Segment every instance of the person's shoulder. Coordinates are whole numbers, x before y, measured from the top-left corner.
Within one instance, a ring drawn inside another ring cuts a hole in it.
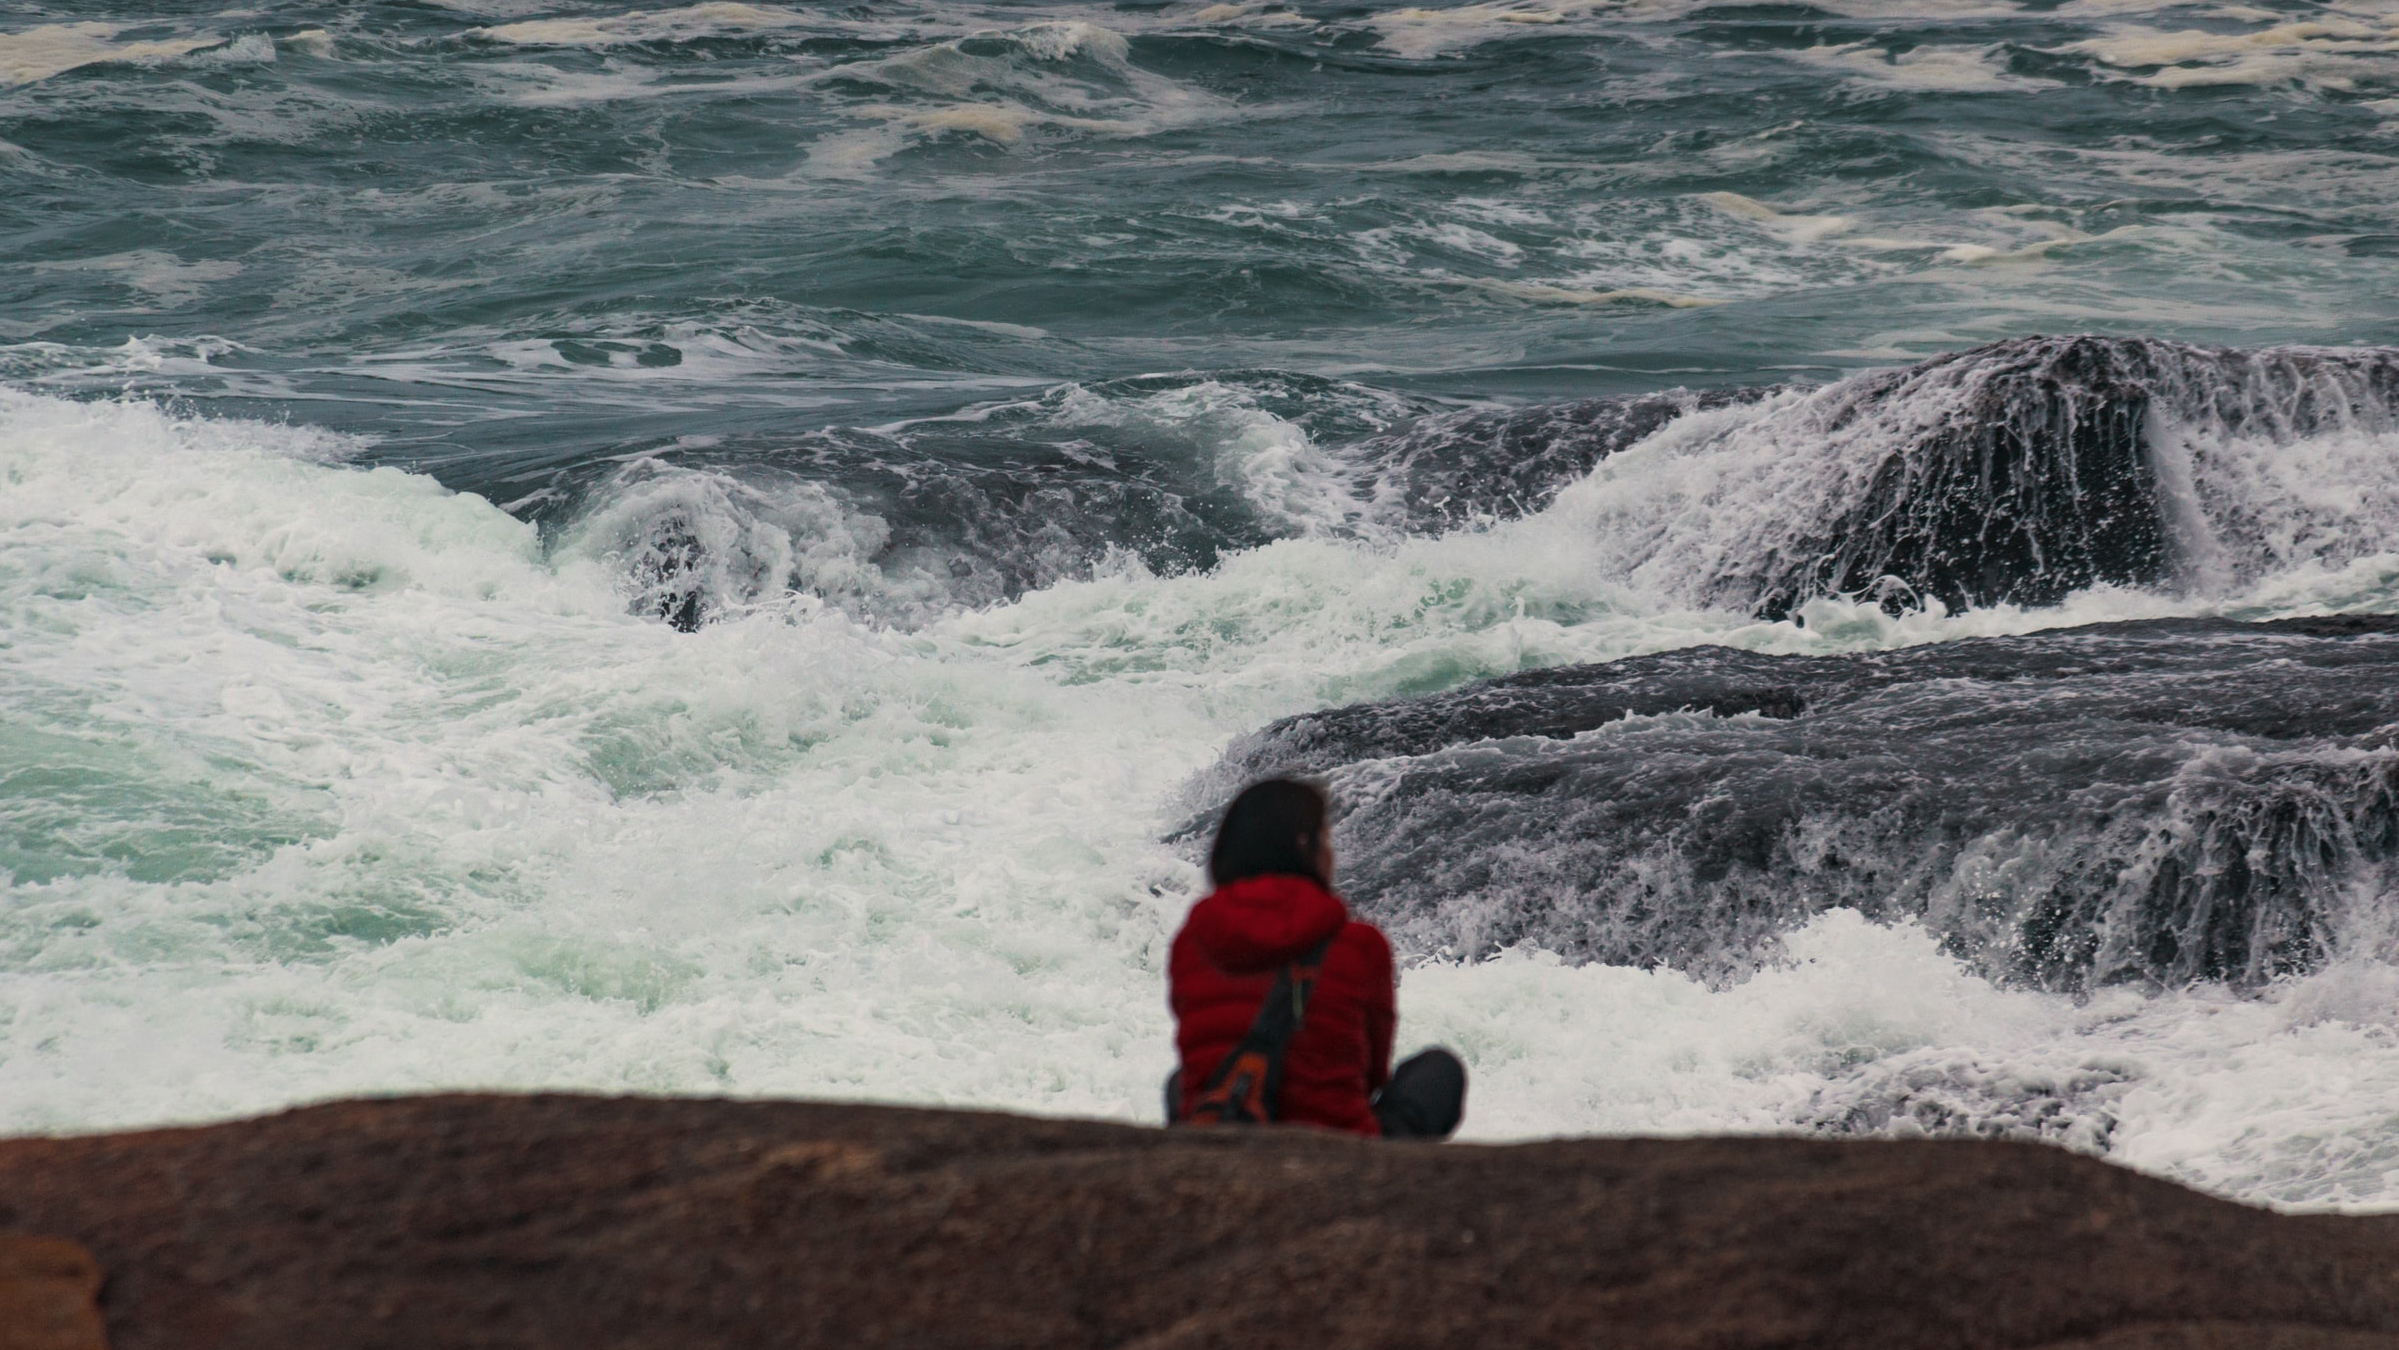
[[[1356,997],[1378,1007],[1390,1001],[1396,980],[1393,955],[1386,936],[1373,924],[1353,918],[1346,923],[1328,954],[1327,965],[1335,972],[1332,978]]]
[[[1349,919],[1338,936],[1336,945],[1352,949],[1362,956],[1387,964],[1391,961],[1391,949],[1385,934],[1374,924],[1354,917]]]

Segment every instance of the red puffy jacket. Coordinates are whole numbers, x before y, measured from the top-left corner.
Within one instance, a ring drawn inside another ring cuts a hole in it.
[[[1246,1035],[1281,967],[1333,934],[1299,1030],[1286,1050],[1279,1102],[1279,1119],[1372,1135],[1380,1133],[1368,1096],[1388,1080],[1395,1019],[1394,976],[1389,944],[1378,928],[1350,919],[1344,903],[1312,879],[1288,874],[1249,877],[1220,888],[1195,904],[1171,947],[1169,978],[1183,1076],[1180,1115],[1186,1115],[1216,1064]]]

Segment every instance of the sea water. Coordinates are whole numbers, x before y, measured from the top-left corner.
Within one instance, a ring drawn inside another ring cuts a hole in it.
[[[2170,577],[2083,587],[2054,604],[1904,605],[1825,595],[1780,619],[1702,583],[1838,508],[1847,450],[1788,431],[1793,406],[1862,373],[2031,333],[2089,332],[2245,349],[2399,346],[2399,5],[2008,0],[1499,0],[1471,5],[456,3],[0,7],[0,1130],[75,1131],[223,1117],[334,1096],[472,1087],[826,1097],[1148,1119],[1170,1057],[1163,952],[1203,880],[1179,831],[1225,747],[1280,717],[1538,668],[1717,644],[1766,653],[1851,653],[2137,617],[2263,618],[2399,608],[2399,435],[2355,390],[2326,418],[2188,427]],[[2043,1135],[2233,1197],[2311,1208],[2399,1205],[2399,964],[2365,941],[2262,986],[2118,984],[2050,992],[1994,975],[1918,924],[1833,909],[1739,971],[1587,962],[1541,946],[1403,951],[1400,1042],[1457,1047],[1474,1075],[1466,1138],[1737,1131],[1938,1132],[1944,1116],[1883,1110],[1897,1081],[2063,1123]],[[1471,480],[1531,443],[1469,430],[1590,399],[1679,391],[1575,476],[1433,501],[1407,473]]]

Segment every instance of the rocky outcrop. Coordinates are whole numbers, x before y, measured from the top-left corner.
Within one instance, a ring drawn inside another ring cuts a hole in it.
[[[1843,489],[1824,501],[1833,512],[1793,532],[1725,577],[1722,599],[1746,598],[1763,617],[1786,617],[1815,596],[1872,593],[1895,611],[1930,597],[1954,609],[2006,603],[2045,607],[2096,583],[2143,588],[2170,580],[2202,541],[2189,535],[2196,524],[2226,553],[2275,552],[2240,506],[2210,498],[2241,495],[2233,484],[2216,482],[2202,447],[2240,439],[2283,446],[2329,431],[2388,431],[2399,412],[2399,354],[2386,349],[2236,351],[2148,340],[2082,337],[2014,339],[1836,383],[1739,434],[1820,458]]]
[[[2292,1217],[2249,1209],[2059,1150],[1990,1142],[1832,1142],[1795,1139],[1583,1140],[1496,1147],[1383,1144],[1298,1131],[1174,1132],[1089,1122],[826,1104],[602,1098],[450,1096],[334,1104],[209,1128],[0,1144],[0,1229],[60,1235],[89,1246],[109,1276],[101,1303],[117,1350],[308,1347],[1074,1346],[1511,1347],[2034,1347],[2124,1350],[2399,1347],[2399,1217]]]
[[[1844,513],[1794,551],[1763,584],[1758,612],[1779,619],[1817,595],[1869,592],[1889,579],[1900,584],[1885,600],[1895,606],[1929,596],[1956,608],[2004,601],[2044,606],[2097,582],[2145,586],[2165,579],[2169,568],[2168,530],[2155,465],[2143,438],[2159,356],[2175,350],[2160,344],[2088,338],[2020,340],[1989,346],[1843,386],[1816,411],[1831,432],[1901,413],[1917,413]]]
[[[1306,713],[1245,737],[1192,786],[1185,840],[1195,844],[1239,785],[1278,772],[1321,774],[1334,794],[1342,892],[1405,951],[1470,956],[1527,944],[1579,961],[1671,967],[1722,979],[1773,957],[1782,934],[1835,906],[1922,925],[1989,978],[2071,992],[2110,983],[2263,985],[2338,955],[2346,923],[2399,891],[2399,748],[2389,692],[2399,680],[2399,617],[2366,614],[2251,623],[2212,619],[2154,620],[1930,644],[1893,651],[1794,657],[1703,647],[1504,677],[1429,696]]]

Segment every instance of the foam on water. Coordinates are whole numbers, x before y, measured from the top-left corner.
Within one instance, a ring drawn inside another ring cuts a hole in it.
[[[1139,137],[1232,115],[1232,104],[1214,94],[1153,73],[1131,62],[1126,37],[1101,23],[1070,19],[978,32],[885,56],[840,64],[817,78],[826,86],[863,85],[935,104],[931,108],[883,101],[851,103],[843,110],[850,119],[880,122],[880,126],[832,133],[817,140],[809,150],[807,168],[816,173],[842,175],[859,173],[907,147],[954,132],[970,135],[996,145],[1014,146],[1032,129],[1116,137]]]
[[[1152,395],[1116,400],[1102,399],[1082,389],[1070,390],[1055,418],[1065,425],[1097,425],[1144,439],[1180,441],[1211,462],[1216,480],[1236,490],[1277,532],[1334,536],[1356,532],[1373,514],[1373,504],[1360,500],[1356,471],[1322,450],[1306,430],[1262,408],[1250,394],[1215,381],[1203,381]]]
[[[47,24],[0,35],[0,85],[31,83],[85,66],[108,62],[153,63],[214,46],[222,40],[213,36],[152,38],[115,41],[116,36],[132,25],[90,21],[61,24]]]
[[[1374,14],[1367,24],[1379,32],[1382,45],[1403,59],[1420,60],[1452,54],[1532,26],[1557,26],[1601,12],[1622,11],[1622,0],[1492,0],[1488,3],[1473,3],[1443,7],[1402,7]]]
[[[681,41],[791,29],[810,25],[808,16],[786,9],[719,0],[671,10],[520,21],[473,30],[470,36],[521,45],[590,46],[667,41]]]
[[[1901,89],[1958,92],[2022,91],[2057,86],[2057,81],[2013,74],[2005,68],[2005,53],[2000,47],[1964,48],[1917,47],[1895,53],[1876,43],[1812,47],[1797,54],[1798,59],[1848,76],[1866,85]]]
[[[1713,640],[1778,651],[1870,647],[2173,608],[2166,596],[2091,593],[2056,611],[1901,616],[1819,601],[1804,628],[1658,603],[1599,568],[1575,509],[1436,540],[1289,539],[1180,579],[1123,570],[905,631],[860,625],[812,595],[767,599],[689,635],[627,613],[620,577],[589,544],[545,548],[530,527],[416,476],[343,466],[352,448],[313,433],[13,394],[0,407],[0,588],[13,638],[0,652],[12,716],[0,738],[9,855],[0,1028],[0,1128],[83,1128],[220,1115],[337,1093],[470,1085],[826,1095],[1145,1117],[1166,1059],[1162,948],[1198,878],[1159,837],[1176,790],[1232,736],[1278,714],[1505,670]],[[2203,992],[2071,1002],[1985,985],[1916,933],[1833,913],[1792,939],[1790,962],[1718,989],[1670,972],[1566,967],[1533,952],[1406,972],[1402,1041],[1457,1043],[1476,1069],[1476,1138],[1587,1131],[1818,1128],[1868,1112],[1985,1111],[1991,1131],[2105,1116],[2113,1156],[2243,1195],[2306,1204],[2389,1204],[2392,1189],[2342,1131],[2399,1110],[2399,1055],[2373,1002],[2387,969],[2345,966],[2246,1004]],[[637,473],[623,497],[705,491]],[[2333,599],[2285,576],[2285,610]],[[41,813],[72,774],[73,824]],[[2338,1060],[2338,1091],[2305,1067]]]
[[[2335,8],[2320,22],[2281,22],[2235,32],[2193,29],[2169,30],[2126,25],[2105,35],[2069,45],[2066,50],[2094,56],[2112,76],[2164,89],[2235,85],[2307,84],[2319,89],[2349,90],[2362,79],[2389,78],[2391,53],[2399,52],[2399,15],[2347,16]]]
[[[140,249],[93,258],[64,262],[36,263],[33,270],[38,274],[53,272],[87,272],[122,277],[127,285],[169,306],[187,304],[204,296],[212,284],[236,278],[244,271],[240,263],[228,260],[186,262],[163,250]]]
[[[1059,708],[1052,693],[1003,667],[967,674],[811,605],[711,628],[692,641],[627,615],[607,573],[586,563],[546,563],[530,528],[414,477],[293,462],[293,437],[263,428],[179,425],[143,408],[87,409],[18,399],[7,410],[10,533],[15,626],[51,640],[10,646],[12,706],[42,706],[46,733],[173,762],[200,797],[284,808],[240,863],[139,880],[108,861],[147,853],[162,823],[150,802],[89,791],[79,830],[119,836],[11,892],[11,1125],[90,1123],[246,1109],[292,1094],[440,1081],[583,1082],[709,1090],[765,1073],[796,1088],[881,1095],[894,1074],[904,1095],[973,1099],[1028,1068],[1064,1101],[1096,1106],[1086,1074],[1126,1007],[1081,1007],[1073,989],[1137,982],[1120,960],[1046,921],[1091,905],[1084,828],[1122,773],[1086,763],[1063,795],[1017,782]],[[1052,1053],[940,1069],[994,1015]],[[1031,855],[978,861],[959,851],[972,821],[1034,831]],[[12,780],[80,758],[11,738]],[[867,1030],[879,1005],[903,1029],[895,1038]],[[1110,887],[1145,900],[1140,871]]]
[[[2057,1142],[2241,1198],[2305,1208],[2389,1209],[2399,1167],[2389,1136],[2399,1121],[2399,1046],[2389,1011],[2399,977],[2384,965],[2339,966],[2247,1002],[2203,991],[2147,996],[2119,990],[2080,1003],[1996,989],[1964,972],[1914,927],[1881,928],[1838,910],[1792,936],[1788,963],[1726,989],[1711,989],[1676,973],[1565,966],[1535,952],[1470,967],[1420,966],[1406,980],[1407,1033],[1466,1047],[1477,1067],[1477,1107],[1522,1118],[1581,1118],[1603,1132],[1785,1131],[1798,1122],[1833,1133],[1956,1133]]]

